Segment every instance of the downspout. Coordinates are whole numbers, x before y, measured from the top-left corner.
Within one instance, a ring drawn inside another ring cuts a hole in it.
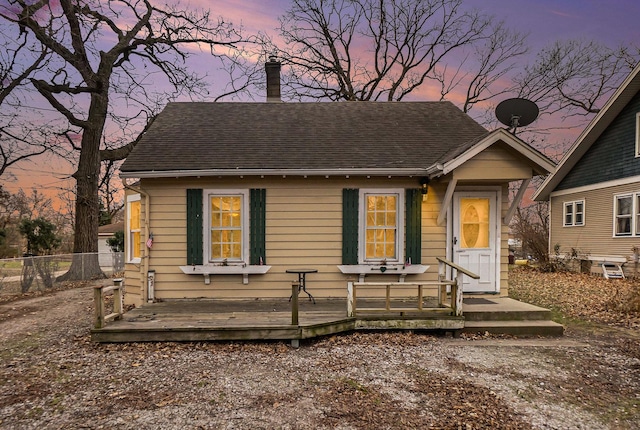
[[[144,303],[154,299],[154,297],[148,297],[148,291],[146,287],[147,281],[147,274],[149,270],[149,259],[150,249],[145,245],[143,248],[143,252],[141,257],[140,274],[141,291],[142,301]],[[145,208],[143,224],[143,229],[144,233],[143,242],[146,244],[150,234],[149,222],[150,198],[149,194],[140,188],[137,188],[127,184],[125,178],[121,178],[124,188],[140,194],[145,197]]]

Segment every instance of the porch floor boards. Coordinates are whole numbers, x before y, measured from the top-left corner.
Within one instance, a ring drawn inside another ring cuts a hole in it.
[[[354,330],[358,322],[369,318],[373,320],[407,320],[416,329],[416,320],[429,321],[424,328],[433,328],[440,324],[434,324],[433,320],[445,320],[444,327],[449,326],[450,317],[439,312],[407,312],[408,303],[404,301],[392,301],[392,311],[371,313],[358,312],[358,317],[348,317],[346,299],[316,299],[316,305],[304,297],[299,298],[298,326],[292,325],[291,303],[287,299],[229,300],[192,300],[149,303],[125,313],[122,319],[107,323],[103,328],[92,330],[92,340],[99,342],[178,341],[234,340],[282,339],[288,340],[303,339]],[[358,304],[367,307],[384,307],[384,300],[358,300]],[[462,318],[454,318],[457,328],[462,328]],[[395,323],[398,328],[402,328],[402,324]]]
[[[346,299],[316,299],[316,305],[300,296],[298,325],[292,325],[291,306],[287,299],[227,300],[200,300],[168,301],[147,304],[125,313],[122,319],[107,323],[102,329],[92,329],[92,340],[98,342],[188,341],[281,340],[298,340],[362,329],[410,329],[414,330],[473,331],[477,330],[497,332],[510,324],[532,326],[521,320],[544,320],[549,318],[547,310],[506,298],[491,298],[489,303],[465,303],[463,309],[465,317],[449,316],[447,308],[434,308],[420,312],[406,310],[411,306],[415,306],[415,302],[393,300],[391,304],[392,311],[363,312],[359,309],[384,306],[384,300],[358,300],[358,311],[355,317],[347,317]],[[537,321],[533,330],[523,334],[542,334],[540,327],[545,322]],[[553,335],[562,335],[562,326],[549,321],[553,326]],[[502,323],[493,322],[482,326],[481,321],[502,321]]]

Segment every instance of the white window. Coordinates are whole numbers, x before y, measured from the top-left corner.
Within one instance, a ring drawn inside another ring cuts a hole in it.
[[[404,190],[397,189],[385,190],[371,190],[361,189],[360,194],[360,212],[361,216],[359,240],[359,264],[376,263],[403,263],[403,249],[402,245],[404,238]]]
[[[126,250],[126,260],[130,263],[139,263],[141,260],[141,199],[140,194],[136,194],[127,196],[127,206],[126,211],[127,215],[126,226],[126,237],[127,241]]]
[[[614,236],[632,236],[634,231],[634,219],[633,215],[634,211],[634,194],[628,195],[619,195],[614,197]]]
[[[248,190],[205,190],[204,195],[206,199],[205,205],[207,222],[204,224],[205,262],[214,263],[231,264],[248,263],[249,238],[248,215],[249,203],[248,205],[249,194]]]
[[[635,137],[636,157],[640,156],[640,113],[639,111],[636,115],[635,133]]]
[[[563,226],[567,227],[572,226],[583,226],[585,222],[584,219],[585,201],[583,200],[564,202],[564,217]]]

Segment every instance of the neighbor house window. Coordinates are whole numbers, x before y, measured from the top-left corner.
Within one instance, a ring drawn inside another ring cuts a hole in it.
[[[637,200],[638,193],[635,200],[633,194],[629,195],[620,195],[614,197],[614,236],[632,236],[634,231],[634,218],[633,214],[637,212],[637,202],[636,205],[636,209],[634,209],[634,201]]]
[[[403,238],[404,198],[404,190],[360,190],[360,205],[362,216],[361,230],[359,239],[360,259],[360,263],[379,263],[383,262],[396,263],[403,261],[401,242]]]
[[[636,115],[635,128],[635,140],[636,156],[640,156],[640,113],[639,111]]]
[[[207,230],[205,237],[207,260],[212,263],[233,263],[246,262],[249,238],[248,233],[248,190],[222,192],[212,191],[206,192],[208,212]]]
[[[564,219],[563,224],[565,227],[572,226],[584,226],[584,217],[585,201],[583,200],[576,201],[564,202]]]
[[[127,196],[127,247],[126,251],[127,257],[127,261],[133,263],[140,263],[141,229],[141,201],[140,194],[136,194]]]

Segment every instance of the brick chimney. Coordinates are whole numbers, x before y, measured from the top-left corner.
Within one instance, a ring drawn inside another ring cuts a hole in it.
[[[267,79],[266,81],[267,85],[267,102],[281,102],[280,77],[281,63],[277,60],[275,56],[270,56],[269,61],[265,63],[265,68]]]

